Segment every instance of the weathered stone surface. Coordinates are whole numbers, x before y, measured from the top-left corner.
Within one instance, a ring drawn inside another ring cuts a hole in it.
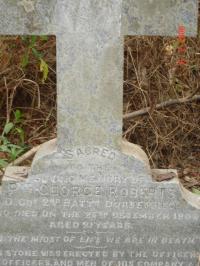
[[[24,181],[28,176],[28,172],[30,169],[30,167],[16,166],[8,166],[5,170],[3,178],[4,183],[5,182],[9,182],[13,181],[17,182]]]
[[[107,1],[89,0],[56,0],[0,0],[0,34],[55,34],[57,38],[57,73],[58,95],[58,134],[59,150],[81,144],[109,146],[115,148],[119,148],[118,142],[121,137],[122,121],[122,94],[123,44],[122,40],[123,34],[170,35],[178,35],[178,26],[182,23],[186,28],[186,35],[195,35],[197,31],[197,0],[146,0],[142,1],[138,0],[111,0]],[[121,35],[121,23],[123,30]]]
[[[69,266],[91,265],[104,266],[108,265],[125,266],[129,265],[140,266],[192,266],[197,265],[200,242],[200,212],[190,206],[182,199],[177,185],[168,183],[158,183],[152,182],[150,176],[146,175],[142,164],[135,160],[110,149],[95,147],[80,147],[55,156],[53,164],[50,162],[45,174],[31,176],[25,183],[5,184],[0,195],[0,213],[1,217],[0,228],[0,266],[10,265],[15,266],[31,265],[40,266],[71,265]]]
[[[133,0],[124,0],[123,3],[123,33],[126,35],[150,35],[173,36],[178,36],[178,27],[181,25],[185,26],[187,36],[196,36],[197,32],[198,3],[198,1],[194,0]]]
[[[70,0],[66,1],[31,1],[35,9],[31,12],[26,12],[21,4],[15,1],[10,2],[6,0],[1,0],[0,25],[0,33],[19,34],[56,34],[57,38],[57,75],[58,97],[58,140],[60,149],[84,144],[117,147],[119,139],[121,138],[122,124],[122,85],[123,75],[122,71],[123,59],[123,44],[121,36],[121,1],[112,0],[106,1],[83,0],[79,1]]]
[[[122,69],[123,47],[121,31],[121,1],[113,0],[59,0],[55,1],[39,0],[0,0],[1,6],[0,15],[0,33],[5,34],[36,34],[57,34],[58,108],[58,150],[46,156],[44,160],[38,160],[28,180],[18,184],[4,183],[0,198],[0,266],[193,266],[197,264],[200,242],[199,229],[199,211],[188,204],[181,196],[177,184],[152,182],[145,164],[135,158],[119,153],[119,140],[121,135],[122,99]],[[136,32],[145,33],[141,30],[147,25],[140,12],[145,7],[133,11],[142,25]],[[178,25],[173,24],[169,31],[167,24],[162,26],[170,35]],[[167,2],[163,0],[161,4],[162,9]],[[167,4],[165,9],[173,13]],[[182,16],[180,8],[177,17]],[[138,5],[140,1],[132,1]],[[151,28],[147,33],[152,34]],[[178,0],[174,4],[179,4]]]
[[[55,33],[53,26],[55,23],[54,16],[55,18],[55,10],[57,5],[57,1],[51,0],[41,0],[43,1],[37,0],[1,0],[0,3],[1,8],[0,9],[0,33],[4,35],[6,34],[10,35],[11,34],[15,35],[18,34],[49,34]]]

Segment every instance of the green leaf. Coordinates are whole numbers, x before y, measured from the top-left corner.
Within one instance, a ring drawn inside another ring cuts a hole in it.
[[[172,44],[172,45],[175,51],[179,46],[179,41],[174,41]]]
[[[8,164],[8,162],[6,160],[2,159],[0,159],[0,168],[5,168]]]
[[[0,148],[0,150],[1,152],[10,153],[10,150],[8,146],[4,144],[5,145],[1,145]]]
[[[10,152],[9,155],[12,161],[14,161],[17,157],[17,148],[16,147],[12,147]]]
[[[34,46],[36,42],[37,36],[36,35],[32,35],[30,41],[30,45],[29,46],[30,48],[34,47]]]
[[[11,121],[10,123],[7,123],[4,128],[3,132],[3,136],[5,133],[6,135],[13,129],[14,125]]]
[[[9,141],[6,137],[2,135],[1,137],[0,135],[0,140],[2,144],[3,142],[3,145],[7,145],[9,142]]]
[[[192,192],[195,194],[200,195],[200,190],[196,189],[197,188],[192,188]]]
[[[25,148],[15,145],[12,145],[11,148],[9,155],[12,161],[14,160],[22,154],[25,150]]]
[[[42,57],[42,53],[38,52],[35,48],[32,48],[33,55],[38,59],[41,59]]]
[[[24,149],[24,147],[14,144],[10,143],[7,144],[7,145],[9,148],[10,149],[14,148],[15,149]]]
[[[40,39],[43,41],[47,41],[48,40],[48,36],[44,35],[39,37],[41,38]]]
[[[17,128],[15,129],[19,136],[22,144],[24,144],[24,140],[25,136],[24,131],[22,128]]]
[[[28,36],[21,36],[22,41],[27,42],[28,38]]]
[[[24,68],[28,65],[29,61],[29,52],[27,51],[23,56],[21,61],[21,65],[23,69]]]
[[[40,59],[40,70],[43,74],[42,80],[43,84],[46,80],[48,76],[49,70],[48,64],[41,58]]]
[[[21,121],[22,115],[22,114],[20,110],[16,110],[14,113],[15,119],[16,124],[17,123]]]

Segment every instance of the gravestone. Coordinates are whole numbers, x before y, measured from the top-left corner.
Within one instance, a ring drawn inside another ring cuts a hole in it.
[[[0,34],[55,34],[57,38],[58,115],[58,151],[36,162],[34,170],[25,183],[4,183],[0,198],[0,266],[194,266],[198,265],[200,238],[200,212],[182,199],[178,183],[159,183],[153,182],[147,169],[143,163],[135,158],[122,154],[120,148],[122,109],[122,80],[123,40],[121,30],[122,20],[124,33],[139,34],[162,34],[175,35],[179,24],[191,23],[190,35],[196,35],[197,1],[155,1],[124,1],[123,7],[121,1],[113,0],[102,1],[90,0],[72,1],[54,0],[25,0],[19,1],[1,0],[0,21]],[[149,25],[148,8],[154,14],[152,25]],[[163,21],[173,22],[169,29],[166,23],[157,24],[161,17]],[[174,19],[174,10],[179,10]]]

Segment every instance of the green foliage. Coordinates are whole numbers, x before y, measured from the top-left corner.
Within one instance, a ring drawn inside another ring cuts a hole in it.
[[[0,144],[1,142],[0,148],[0,152],[1,152],[5,153],[8,157],[8,159],[4,160],[2,160],[6,163],[10,162],[8,161],[13,161],[27,149],[25,146],[21,146],[10,143],[8,139],[6,138],[8,137],[2,137],[1,135],[0,140]]]
[[[8,162],[6,160],[2,159],[0,159],[0,169],[5,168],[8,164]]]
[[[28,65],[29,61],[29,52],[27,51],[23,56],[21,60],[21,64],[22,68],[24,68]]]
[[[40,70],[43,74],[42,80],[43,84],[46,80],[48,76],[49,69],[47,64],[44,60],[40,58]]]
[[[47,80],[49,71],[49,67],[47,63],[44,59],[43,56],[44,55],[37,50],[37,41],[38,39],[42,41],[48,41],[48,36],[39,36],[33,35],[31,36],[25,36],[21,37],[26,47],[26,50],[21,59],[21,64],[22,68],[26,68],[30,62],[30,56],[33,55],[40,63],[40,70],[42,73],[43,74],[42,79],[42,83],[43,83]]]
[[[14,127],[15,125],[14,132],[13,132],[16,136],[16,133],[19,137],[21,146],[22,145],[24,145],[24,141],[25,135],[24,131],[21,127],[20,125],[22,121],[22,114],[20,110],[16,110],[14,113],[15,118],[14,121]]]
[[[40,51],[38,51],[34,48],[32,48],[32,52],[35,57],[39,60],[41,59],[43,55],[41,55],[43,54],[38,52]]]
[[[3,131],[2,136],[6,135],[13,129],[14,125],[11,121],[10,123],[7,123],[4,127]]]
[[[200,190],[195,188],[192,188],[192,192],[195,194],[200,195]]]
[[[13,122],[9,122],[5,124],[3,131],[0,137],[0,152],[4,153],[6,157],[6,159],[0,159],[0,168],[5,168],[8,163],[13,161],[17,158],[27,150],[27,147],[24,142],[24,131],[21,126],[21,124],[23,121],[23,116],[20,110],[16,110],[14,113],[14,117]],[[16,135],[16,139],[18,139],[18,143],[16,144],[10,142],[9,139],[9,135]]]
[[[48,41],[48,36],[44,35],[43,35],[39,37],[41,38],[40,39],[43,41]]]
[[[17,123],[21,122],[22,116],[22,114],[20,110],[16,110],[14,113],[15,119],[15,123]]]

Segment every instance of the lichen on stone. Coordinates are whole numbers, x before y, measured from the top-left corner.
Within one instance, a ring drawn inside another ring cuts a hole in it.
[[[34,11],[35,9],[34,4],[32,0],[21,0],[18,4],[19,6],[23,6],[26,12],[29,13]]]

